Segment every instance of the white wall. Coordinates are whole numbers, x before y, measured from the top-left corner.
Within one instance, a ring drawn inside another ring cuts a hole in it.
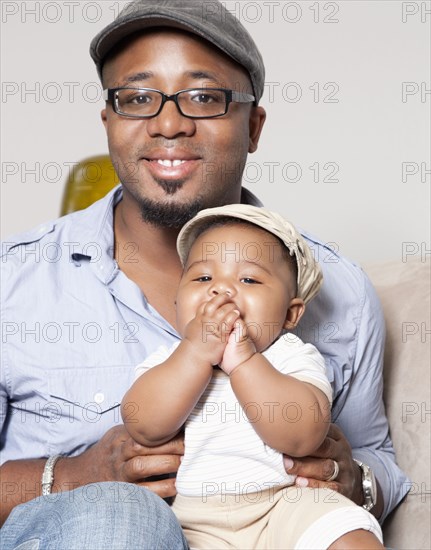
[[[258,153],[250,156],[245,178],[247,187],[258,193],[266,204],[338,248],[344,254],[361,262],[401,258],[403,249],[424,254],[429,247],[430,159],[430,2],[372,1],[302,2],[270,1],[242,1],[226,2],[252,33],[267,63],[267,88],[262,104],[267,108],[268,118]],[[96,73],[87,49],[92,37],[112,19],[122,1],[1,1],[2,122],[2,236],[19,232],[58,215],[63,188],[71,166],[83,158],[108,151],[99,113],[102,106]]]

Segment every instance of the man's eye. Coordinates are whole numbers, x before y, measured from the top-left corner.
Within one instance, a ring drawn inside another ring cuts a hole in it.
[[[241,282],[248,284],[261,284],[260,282],[255,279],[249,277],[245,277],[241,279]]]
[[[149,95],[141,94],[137,94],[135,95],[130,95],[130,96],[126,98],[125,103],[129,104],[142,105],[151,102],[151,98]]]
[[[220,103],[225,101],[223,94],[217,91],[209,92],[205,91],[205,92],[196,93],[191,95],[190,98],[191,101],[200,104]]]
[[[196,95],[191,98],[191,100],[195,102],[204,104],[211,103],[214,99],[213,97],[208,94],[202,94],[204,93],[197,95]]]

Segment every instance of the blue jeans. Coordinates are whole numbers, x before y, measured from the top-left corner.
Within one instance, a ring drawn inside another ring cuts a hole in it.
[[[177,520],[170,508],[162,499],[151,492],[134,484],[114,482],[106,482],[87,485],[69,492],[55,493],[48,496],[42,496],[14,508],[0,532],[0,546],[2,550],[139,550],[186,550],[188,546]]]

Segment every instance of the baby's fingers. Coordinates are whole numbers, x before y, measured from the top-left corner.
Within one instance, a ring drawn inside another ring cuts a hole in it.
[[[234,306],[230,296],[226,293],[221,293],[214,296],[208,301],[203,305],[203,312],[205,315],[212,316],[219,313],[219,309],[226,305]]]
[[[234,323],[233,332],[235,340],[237,343],[246,340],[248,335],[247,331],[247,327],[244,321],[240,316]]]
[[[231,304],[226,304],[218,309],[213,316],[204,316],[204,320],[203,322],[206,328],[208,334],[212,334],[223,341],[227,341],[228,336],[232,332],[236,319],[239,317],[240,313],[238,309],[236,309],[235,305],[230,303]]]
[[[222,331],[225,335],[229,336],[230,334],[235,328],[237,320],[240,318],[240,312],[237,308],[228,310],[226,309],[225,314],[223,319],[221,323]]]

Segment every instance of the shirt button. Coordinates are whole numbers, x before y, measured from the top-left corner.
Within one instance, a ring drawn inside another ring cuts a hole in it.
[[[99,392],[94,395],[94,401],[98,404],[100,404],[104,402],[105,398],[104,394]]]

